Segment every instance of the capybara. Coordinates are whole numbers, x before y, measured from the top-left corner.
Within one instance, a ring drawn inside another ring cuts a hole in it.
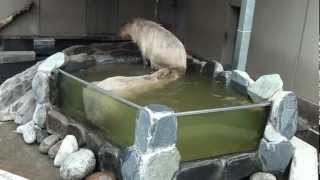
[[[159,24],[152,21],[140,18],[136,18],[121,26],[120,31],[120,37],[124,39],[130,39],[137,44],[141,51],[144,60],[149,59],[152,68],[156,70],[163,68],[168,68],[171,70],[173,70],[181,75],[185,75],[187,65],[186,60],[186,51],[183,44],[181,42],[176,36],[166,29]]]

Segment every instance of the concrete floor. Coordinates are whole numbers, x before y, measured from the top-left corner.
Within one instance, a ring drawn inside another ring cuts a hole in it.
[[[53,161],[46,155],[40,154],[37,145],[27,145],[23,142],[22,138],[19,134],[15,133],[16,125],[12,122],[0,122],[0,169],[25,177],[31,180],[54,180],[58,179],[59,169],[53,168]]]

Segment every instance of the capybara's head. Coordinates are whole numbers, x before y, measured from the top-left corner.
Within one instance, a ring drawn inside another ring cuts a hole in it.
[[[131,20],[126,22],[120,26],[119,34],[121,38],[121,39],[126,40],[130,40],[131,38],[130,34],[133,23],[133,20]]]

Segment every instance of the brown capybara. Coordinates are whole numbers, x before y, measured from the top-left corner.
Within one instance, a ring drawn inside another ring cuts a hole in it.
[[[152,68],[157,70],[164,68],[168,68],[177,72],[181,75],[185,75],[187,65],[186,60],[187,56],[184,46],[181,42],[176,36],[166,29],[159,24],[152,21],[140,18],[136,18],[121,26],[120,31],[120,37],[124,39],[130,39],[137,44],[141,51],[144,61],[147,61],[144,59],[149,59]]]

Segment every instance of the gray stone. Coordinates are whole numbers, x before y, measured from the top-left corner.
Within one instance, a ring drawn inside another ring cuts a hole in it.
[[[25,102],[21,102],[22,104],[19,108],[15,114],[15,120],[14,120],[16,124],[20,125],[25,124],[33,119],[32,118],[36,106],[36,102],[32,95],[32,94],[31,90],[29,91],[20,99]]]
[[[99,167],[98,167],[100,171],[111,171],[118,175],[119,173],[120,175],[120,170],[119,168],[121,163],[120,162],[120,149],[107,142],[103,145],[102,145],[97,154],[98,162]]]
[[[76,139],[75,136],[71,135],[67,135],[63,140],[58,152],[57,152],[56,156],[54,160],[54,166],[56,167],[60,167],[65,159],[72,153],[78,150],[78,144]]]
[[[91,54],[95,51],[89,46],[83,45],[76,45],[69,47],[63,50],[63,54],[64,53],[68,56],[79,54],[82,53]]]
[[[36,123],[36,125],[40,127],[41,128],[45,128],[47,119],[47,106],[49,105],[45,104],[37,104],[34,112],[32,120]]]
[[[247,94],[247,90],[250,85],[254,83],[254,82],[246,72],[238,70],[234,70],[231,75],[231,79],[230,83],[232,87],[238,91],[243,94]]]
[[[175,147],[170,147],[168,148],[158,149],[157,151],[151,152],[144,154],[140,154],[135,151],[130,152],[127,158],[124,162],[121,170],[124,180],[150,180],[148,179],[157,180],[168,180],[175,179],[176,173],[179,168],[180,159],[180,155],[178,151]]]
[[[68,63],[85,63],[87,61],[95,61],[94,57],[85,53],[81,53],[79,54],[71,55],[66,57]]]
[[[41,104],[48,103],[50,98],[50,94],[49,78],[49,74],[42,72],[37,72],[34,78],[33,77],[32,85],[32,89],[33,95],[35,98],[38,104]]]
[[[17,127],[17,133],[22,134],[24,142],[28,144],[31,144],[35,142],[36,140],[36,138],[35,123],[32,121],[29,122],[23,125]]]
[[[256,173],[252,175],[251,174],[250,180],[277,180],[275,176],[272,174],[264,172],[258,172]]]
[[[38,68],[38,72],[50,73],[58,68],[59,68],[65,64],[65,54],[61,52],[59,52],[57,53],[52,55],[45,60],[43,62]]]
[[[283,83],[281,78],[279,74],[273,74],[271,75],[266,75],[262,76],[259,78],[253,83],[249,85],[248,89],[248,93],[252,100],[257,103],[261,102],[266,101],[272,97],[276,92],[281,91],[283,87]]]
[[[263,139],[262,139],[260,144],[259,151],[259,157],[262,165],[262,169],[263,171],[272,172],[279,172],[284,173],[290,162],[292,158],[294,149],[290,142],[286,141],[278,142],[268,142],[267,140]]]
[[[39,151],[42,153],[47,154],[50,148],[54,145],[59,141],[59,137],[55,135],[51,135],[47,137],[46,137],[41,143],[39,147]]]
[[[34,76],[39,65],[39,63],[37,63],[37,64],[18,74],[8,79],[0,85],[0,121],[14,120],[15,113],[16,111],[14,111],[13,115],[10,109],[12,104],[13,104],[19,99],[27,93],[31,88],[31,82]],[[17,108],[16,106],[16,110],[19,106],[19,104]]]
[[[84,146],[86,142],[86,132],[85,128],[80,125],[81,124],[70,123],[67,127],[67,134],[72,135],[74,135],[76,137],[79,147],[82,146]]]
[[[54,159],[57,153],[58,152],[62,142],[62,141],[63,140],[59,141],[55,144],[48,150],[48,154],[49,158]]]
[[[35,61],[35,59],[36,53],[33,51],[0,51],[0,64],[9,63],[15,63],[24,62]]]
[[[80,150],[69,155],[63,162],[60,169],[60,175],[63,180],[80,180],[82,179],[91,173],[95,168],[96,160],[94,154],[91,150],[85,149],[80,149]]]
[[[121,159],[122,164],[121,168],[121,172],[123,180],[140,180],[141,173],[139,169],[140,164],[142,160],[141,159],[141,155],[135,149],[131,148],[129,148],[126,152],[122,154]]]
[[[136,123],[135,140],[135,144],[140,151],[145,152],[149,149],[154,149],[166,147],[170,146],[175,145],[177,137],[176,135],[177,127],[177,120],[175,116],[173,116],[173,111],[166,107],[161,105],[151,105],[140,111]]]
[[[293,159],[291,164],[289,176],[289,180],[300,180],[304,179],[309,180],[318,180],[319,173],[318,170],[318,157],[317,149],[309,144],[300,139],[296,137],[293,137],[290,142],[295,147]]]
[[[36,140],[37,144],[40,144],[45,138],[49,136],[49,135],[46,130],[41,128],[37,126],[35,126],[36,134]]]
[[[216,77],[215,79],[222,82],[227,86],[229,86],[231,79],[232,72],[230,71],[224,71],[220,73],[219,73]]]
[[[59,112],[54,110],[50,110],[49,112],[48,110],[48,118],[46,124],[47,129],[50,134],[56,134],[61,138],[62,138],[67,134],[68,124],[68,120],[64,115]]]
[[[294,93],[293,92],[285,91],[280,91],[273,96],[272,101],[272,106],[271,111],[269,117],[269,121],[278,132],[279,132],[288,139],[292,138],[296,132],[297,128],[298,110],[297,99]]]
[[[267,141],[272,142],[277,142],[288,141],[288,139],[280,134],[273,126],[270,122],[267,122],[267,124],[265,128],[264,135],[264,137]]]
[[[213,77],[217,77],[217,75],[225,71],[224,70],[224,69],[221,63],[217,61],[214,61],[215,66],[214,69],[213,73]]]

